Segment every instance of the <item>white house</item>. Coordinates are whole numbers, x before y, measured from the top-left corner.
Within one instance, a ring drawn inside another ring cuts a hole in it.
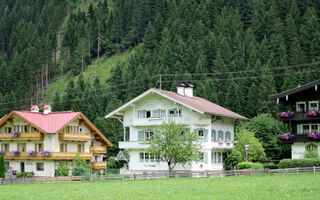
[[[240,115],[202,98],[193,96],[193,85],[178,84],[177,93],[158,89],[150,89],[130,101],[112,112],[106,115],[105,118],[116,118],[122,122],[124,131],[124,141],[119,142],[119,149],[125,149],[118,154],[118,158],[128,161],[125,167],[121,169],[121,173],[140,173],[144,172],[168,170],[168,165],[152,155],[149,155],[146,151],[148,145],[143,142],[152,136],[156,128],[160,126],[165,120],[171,119],[183,125],[193,131],[197,131],[201,145],[204,159],[200,162],[194,162],[184,166],[176,166],[174,170],[178,171],[183,170],[191,171],[220,170],[223,168],[223,152],[234,148],[234,124],[236,120],[247,120],[247,118]]]

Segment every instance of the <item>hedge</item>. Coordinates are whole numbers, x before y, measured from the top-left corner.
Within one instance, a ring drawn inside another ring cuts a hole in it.
[[[263,164],[259,163],[245,162],[241,162],[237,165],[237,169],[239,170],[246,169],[262,169],[264,168]]]
[[[265,163],[264,166],[265,169],[278,169],[279,168],[278,164],[270,163]]]
[[[320,165],[320,159],[318,158],[315,159],[309,158],[305,159],[285,159],[281,160],[279,164],[279,168],[295,168],[308,167],[312,167],[314,166],[319,167]]]
[[[34,176],[34,172],[22,172],[17,174],[17,178],[33,178]]]

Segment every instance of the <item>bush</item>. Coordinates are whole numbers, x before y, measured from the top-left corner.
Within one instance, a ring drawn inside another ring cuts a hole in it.
[[[59,167],[57,168],[55,172],[55,176],[69,176],[69,166],[68,168],[67,163],[60,163]]]
[[[314,159],[310,158],[305,158],[307,159],[285,159],[281,160],[279,164],[279,168],[293,168],[308,167],[312,167],[314,166],[319,167],[320,165],[320,159],[318,158]]]
[[[262,166],[264,165],[260,163],[244,162],[240,162],[237,167],[238,170],[247,169],[261,169],[265,168]]]
[[[3,156],[4,155],[0,155],[0,178],[5,178],[5,176],[6,168]]]
[[[307,150],[305,150],[304,154],[304,158],[316,158],[320,157],[318,155],[318,149],[316,145],[312,144],[311,144],[307,146]]]
[[[224,162],[224,166],[225,170],[231,170],[235,168],[233,167],[238,165],[237,164],[242,160],[242,156],[240,152],[236,150],[231,151],[233,152],[228,152],[225,157]]]
[[[266,168],[269,169],[278,169],[279,168],[278,164],[271,163],[268,163],[264,164],[264,166],[265,170]]]
[[[34,172],[22,172],[17,174],[17,178],[33,178],[34,176]]]
[[[74,161],[74,166],[75,166],[72,172],[72,175],[75,176],[89,176],[91,173],[91,167],[90,163],[88,163],[84,160],[80,159],[80,155],[78,154],[77,153],[76,159]]]

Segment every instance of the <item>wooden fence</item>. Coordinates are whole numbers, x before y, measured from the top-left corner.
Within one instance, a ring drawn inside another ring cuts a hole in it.
[[[273,169],[237,170],[215,171],[208,171],[188,172],[184,171],[180,172],[173,172],[171,177],[168,172],[148,172],[137,174],[124,175],[116,174],[101,175],[93,174],[89,176],[81,176],[59,177],[40,177],[28,178],[6,179],[0,179],[0,184],[23,183],[36,183],[59,182],[87,181],[103,181],[126,180],[134,180],[149,179],[172,178],[210,178],[214,177],[235,176],[245,176],[260,175],[283,174],[289,174],[312,173],[320,173],[320,167],[307,167],[303,168],[295,168],[277,169]]]

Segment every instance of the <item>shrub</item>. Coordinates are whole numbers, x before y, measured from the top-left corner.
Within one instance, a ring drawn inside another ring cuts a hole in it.
[[[91,173],[91,167],[90,163],[88,163],[84,160],[81,159],[79,154],[77,154],[76,159],[74,161],[74,165],[75,167],[73,168],[72,175],[75,176],[89,176]]]
[[[263,164],[259,163],[245,162],[240,162],[237,167],[237,169],[241,170],[244,169],[263,169]]]
[[[33,178],[34,176],[34,172],[22,172],[17,174],[17,178]]]
[[[270,163],[265,163],[264,166],[265,170],[266,168],[269,169],[278,169],[279,168],[278,164]]]
[[[307,147],[307,148],[304,153],[304,158],[316,158],[320,157],[318,155],[318,150],[317,146],[313,144],[309,144]]]
[[[233,150],[230,154],[230,152],[226,154],[224,161],[224,168],[227,170],[231,170],[235,168],[233,167],[238,165],[237,164],[242,160],[242,156],[240,152],[236,150]]]
[[[5,178],[6,166],[5,165],[3,156],[1,154],[0,159],[0,178]]]
[[[69,176],[69,168],[67,164],[68,163],[60,163],[59,167],[57,168],[55,172],[55,176]]]
[[[285,159],[281,160],[279,164],[279,168],[293,168],[308,167],[312,167],[314,166],[319,167],[320,165],[320,159],[318,158],[314,159],[310,158],[306,158],[304,159]]]

